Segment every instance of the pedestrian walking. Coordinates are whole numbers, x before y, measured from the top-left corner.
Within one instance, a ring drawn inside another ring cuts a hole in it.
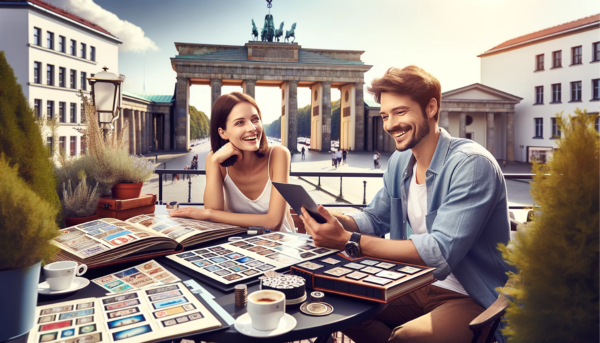
[[[332,166],[334,166],[336,170],[337,168],[337,163],[336,152],[334,152],[336,151],[332,152]]]
[[[376,150],[373,156],[374,168],[375,169],[380,169],[379,158],[380,160],[380,155]]]
[[[337,165],[341,166],[342,157],[342,153],[341,150],[338,150],[336,153],[336,161]]]
[[[347,150],[343,149],[342,150],[342,161],[344,165],[346,164],[347,152]]]
[[[305,160],[305,147],[303,146],[301,150],[301,154],[302,160]]]

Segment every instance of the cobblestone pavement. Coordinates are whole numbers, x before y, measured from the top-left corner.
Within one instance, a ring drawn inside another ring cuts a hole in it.
[[[317,187],[319,180],[315,177],[292,177],[291,182],[302,185],[309,193],[317,203],[344,203],[362,204],[365,197],[368,204],[383,186],[383,180],[379,177],[374,178],[342,177],[342,197],[340,197],[340,177],[320,177],[321,188]],[[348,172],[377,173],[386,170],[390,154],[382,154],[380,159],[381,169],[374,169],[373,164],[372,153],[362,152],[357,153],[353,152],[348,153],[346,164],[336,168],[331,165],[331,154],[306,150],[304,161],[300,153],[296,153],[292,156],[291,165],[291,171],[332,172]],[[191,183],[181,175],[179,181],[172,182],[172,175],[167,175],[167,181],[163,181],[163,201],[198,202],[203,202],[205,180],[205,176],[191,176]],[[193,155],[198,154],[199,170],[204,170],[206,156],[210,150],[209,141],[194,147],[191,152],[175,154],[166,163],[166,169],[182,169],[186,164],[190,166]],[[529,180],[507,180],[507,189],[510,205],[532,206],[533,202],[530,193]],[[509,163],[503,169],[503,173],[531,173],[531,168],[530,164]],[[152,179],[144,184],[143,192],[158,194],[158,178],[155,174]],[[527,210],[513,210],[518,221],[525,221]],[[336,210],[343,212],[357,211],[352,208],[341,208]],[[165,164],[159,163],[156,168],[162,169]],[[158,161],[165,160],[164,156],[159,156]],[[191,188],[191,199],[188,199],[188,192]],[[363,181],[367,181],[365,194]],[[303,145],[298,145],[299,151]]]

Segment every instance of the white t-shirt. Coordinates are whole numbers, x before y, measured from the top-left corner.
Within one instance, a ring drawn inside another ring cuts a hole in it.
[[[427,213],[427,194],[426,183],[420,184],[416,184],[416,165],[415,163],[409,189],[407,214],[409,222],[411,226],[414,235],[427,233],[427,230],[425,217]],[[432,285],[466,295],[468,295],[460,283],[452,273],[444,280],[436,282]]]

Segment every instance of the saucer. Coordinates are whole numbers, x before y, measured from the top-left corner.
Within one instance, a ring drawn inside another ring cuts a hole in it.
[[[257,330],[252,327],[252,321],[249,314],[246,313],[241,316],[237,318],[234,325],[237,331],[245,335],[252,337],[257,337],[261,338],[268,337],[272,337],[284,334],[292,330],[296,327],[297,323],[296,319],[292,316],[286,313],[282,317],[277,328],[276,329],[267,331]]]
[[[75,277],[72,283],[69,288],[63,290],[55,291],[50,290],[50,286],[47,282],[43,282],[38,285],[38,293],[44,295],[55,295],[64,294],[77,291],[89,285],[91,283],[88,279],[81,277]]]

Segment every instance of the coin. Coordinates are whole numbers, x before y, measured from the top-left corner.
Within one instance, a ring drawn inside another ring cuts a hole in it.
[[[308,315],[315,316],[323,316],[331,314],[334,310],[333,306],[327,303],[321,302],[305,302],[300,306],[300,310],[304,313]]]

